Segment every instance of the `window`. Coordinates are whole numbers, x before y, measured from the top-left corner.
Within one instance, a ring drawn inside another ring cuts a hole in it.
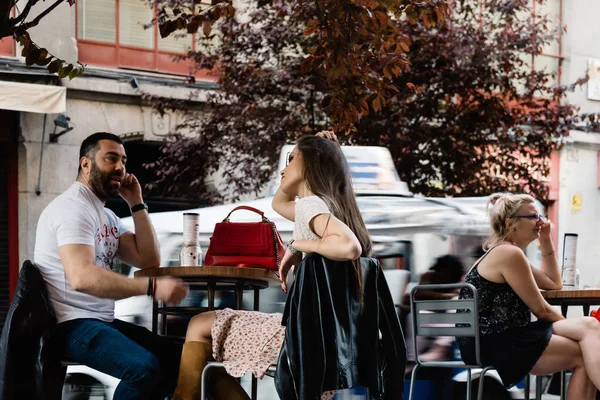
[[[542,49],[542,53],[538,56],[534,57],[533,64],[533,69],[537,71],[545,70],[556,74],[551,85],[560,85],[560,64],[563,58],[560,52],[560,36],[559,39],[548,44]],[[560,28],[560,12],[562,0],[548,0],[541,4],[531,0],[531,8],[537,13],[543,16],[547,16],[549,20],[548,28],[552,30]]]
[[[11,37],[5,37],[0,39],[0,56],[4,55],[5,56],[14,56],[16,55],[15,48],[15,43],[13,38]],[[13,18],[15,15],[15,9],[13,8],[11,12]]]
[[[116,35],[116,31],[114,25],[116,18],[116,0],[81,0],[77,5],[77,16],[78,38],[105,43],[115,43]]]
[[[113,67],[137,69],[188,75],[192,66],[192,62],[186,60],[175,62],[172,56],[185,54],[188,50],[196,50],[195,35],[187,34],[182,31],[175,32],[165,39],[161,38],[155,25],[145,30],[144,25],[148,24],[155,15],[155,10],[146,3],[139,0],[80,0],[76,2],[77,12],[76,20],[79,57],[79,61],[85,64]],[[212,79],[207,72],[196,73],[196,78]]]
[[[4,55],[7,56],[15,56],[15,43],[13,38],[11,37],[6,37],[1,39],[0,40],[0,56]]]
[[[549,77],[549,87],[560,85],[561,64],[564,58],[561,54],[561,36],[559,35],[555,40],[545,45],[541,50],[541,54],[535,56],[528,52],[523,52],[518,56],[523,63],[523,72],[534,71],[544,71],[554,75]],[[527,0],[526,5],[526,9],[517,14],[518,20],[523,21],[529,21],[532,25],[532,35],[533,33],[533,23],[542,23],[541,18],[548,18],[544,24],[548,29],[549,32],[559,28],[561,23],[561,18],[562,0],[545,0],[541,4],[539,0]],[[476,0],[480,10],[483,10],[487,0]],[[520,92],[525,92],[525,82],[519,82],[518,88]],[[497,21],[504,16],[500,13],[490,16]],[[487,18],[480,13],[480,24],[484,24]]]

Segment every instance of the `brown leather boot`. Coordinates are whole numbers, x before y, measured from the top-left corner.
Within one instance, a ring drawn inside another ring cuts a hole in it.
[[[237,379],[228,374],[225,370],[221,369],[211,371],[210,385],[208,389],[211,399],[218,400],[250,400],[249,396],[241,386]]]
[[[212,347],[209,343],[189,341],[183,345],[177,388],[171,400],[195,400],[200,399],[201,391],[201,379],[202,373],[208,361],[213,360],[212,355]]]

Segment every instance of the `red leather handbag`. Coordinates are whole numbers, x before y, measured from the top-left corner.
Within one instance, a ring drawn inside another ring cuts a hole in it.
[[[263,268],[278,271],[285,249],[284,245],[274,223],[264,216],[263,211],[247,206],[238,206],[232,210],[222,222],[216,224],[205,257],[205,266],[231,266]],[[261,216],[262,222],[232,222],[228,219],[233,212],[241,209],[255,212]]]

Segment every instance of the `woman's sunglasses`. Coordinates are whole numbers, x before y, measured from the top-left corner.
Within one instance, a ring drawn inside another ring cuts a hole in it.
[[[520,218],[524,219],[535,220],[536,222],[542,219],[543,217],[542,215],[538,214],[530,214],[532,215],[517,216],[513,217],[518,219]]]

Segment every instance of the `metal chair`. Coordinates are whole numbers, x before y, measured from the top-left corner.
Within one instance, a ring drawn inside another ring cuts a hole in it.
[[[422,285],[415,286],[412,290],[410,298],[413,327],[413,343],[415,351],[415,358],[416,364],[412,372],[409,396],[409,400],[413,399],[416,374],[420,368],[429,367],[454,368],[467,368],[467,389],[466,394],[467,400],[471,400],[471,369],[481,369],[477,399],[481,400],[483,395],[484,375],[494,367],[484,365],[481,361],[480,354],[480,345],[478,317],[478,302],[477,291],[473,285],[464,283],[456,284]],[[417,349],[417,336],[446,336],[475,337],[476,365],[468,365],[461,361],[420,361]],[[468,288],[473,292],[473,299],[427,300],[415,300],[416,291],[423,290],[437,291],[457,289]],[[465,310],[460,313],[456,310]]]

